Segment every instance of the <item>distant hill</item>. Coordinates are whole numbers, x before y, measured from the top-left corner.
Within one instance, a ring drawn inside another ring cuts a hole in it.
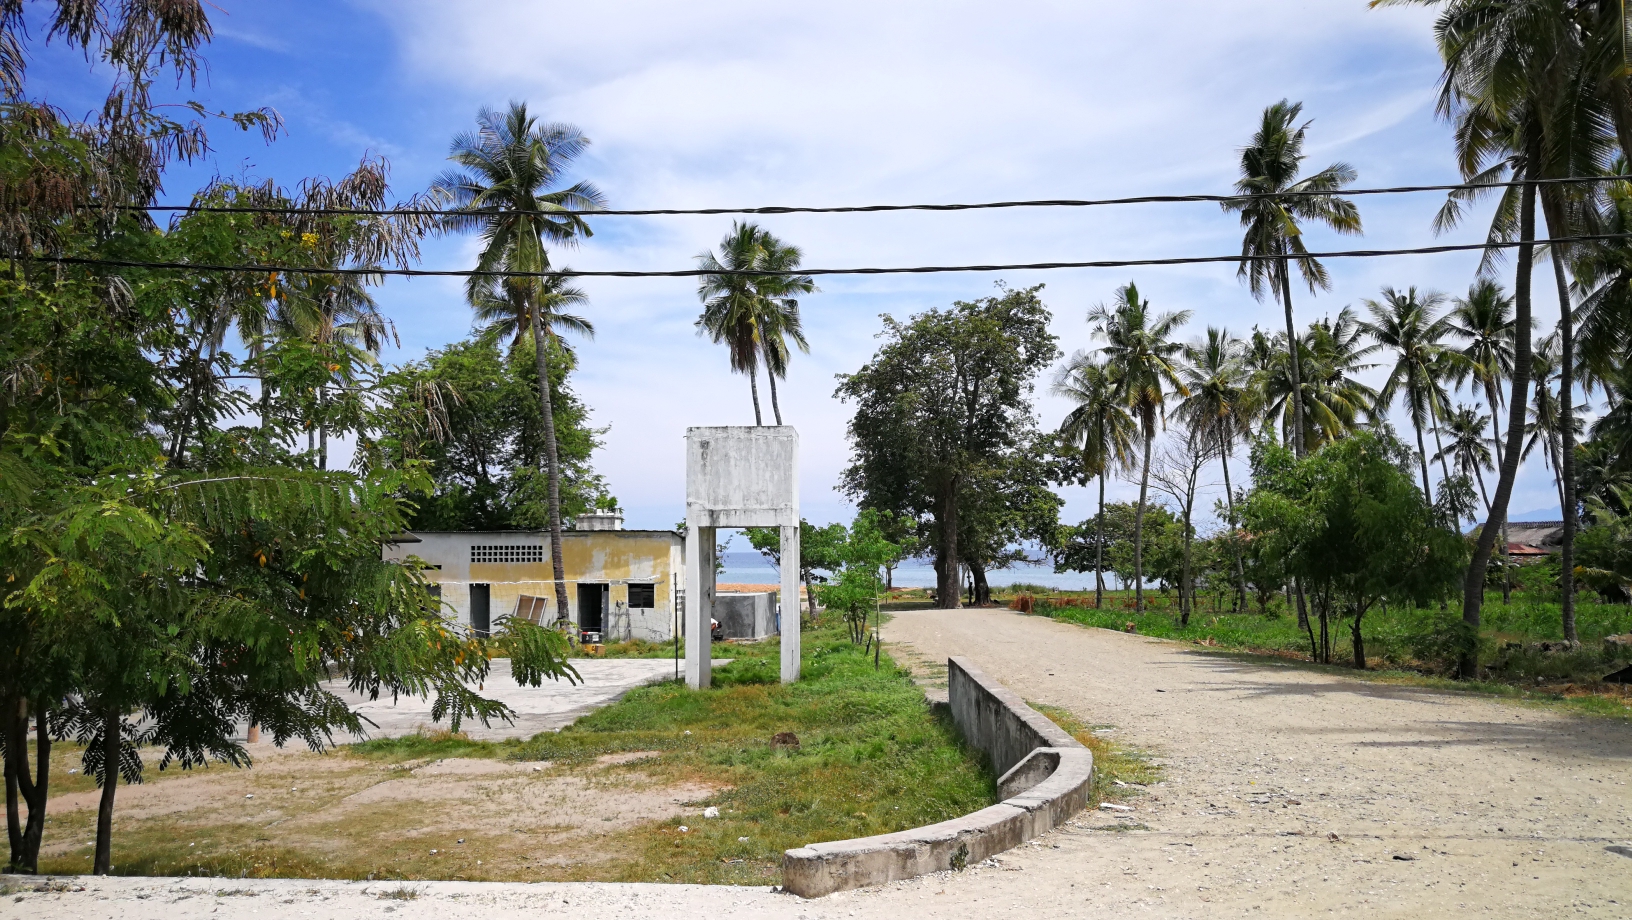
[[[1562,519],[1562,512],[1557,506],[1510,513],[1508,520],[1512,522],[1534,522],[1557,521]]]

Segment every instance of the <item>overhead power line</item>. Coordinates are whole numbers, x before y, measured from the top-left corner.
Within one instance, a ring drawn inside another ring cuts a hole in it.
[[[717,276],[854,275],[919,274],[1165,266],[1271,260],[1281,256],[1232,254],[1226,255],[1135,259],[937,266],[826,268],[767,271],[687,269],[662,271],[606,270],[493,271],[347,267],[339,268],[253,264],[234,265],[63,257],[42,257],[40,261],[91,267],[190,271],[421,277],[452,277],[495,276],[541,278],[562,277],[615,277],[620,278]],[[1517,248],[1525,243],[1515,242],[1448,244],[1423,247],[1312,252],[1290,257],[1294,259],[1368,258]],[[1541,245],[1622,240],[1632,240],[1632,233],[1578,235],[1531,241],[1530,245]]]
[[[866,213],[905,211],[956,211],[1024,208],[1071,208],[1160,203],[1217,203],[1272,198],[1321,197],[1339,196],[1346,197],[1428,192],[1469,192],[1498,190],[1526,184],[1526,180],[1497,183],[1402,186],[1331,191],[1285,192],[1242,195],[1200,194],[1178,195],[1151,195],[1101,199],[1050,199],[944,204],[887,204],[821,207],[796,206],[678,209],[673,208],[533,211],[497,210],[492,211],[404,207],[396,209],[266,207],[242,207],[211,205],[115,205],[116,209],[151,212],[210,213],[253,213],[405,217],[480,216],[506,214],[557,216],[651,216]],[[1591,184],[1632,180],[1626,176],[1587,177],[1528,180],[1533,185]]]

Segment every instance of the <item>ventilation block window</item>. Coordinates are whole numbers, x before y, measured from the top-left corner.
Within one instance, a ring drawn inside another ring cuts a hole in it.
[[[545,556],[543,544],[507,544],[505,545],[472,545],[470,563],[533,563],[544,562]]]
[[[648,609],[655,608],[656,588],[655,584],[640,584],[630,583],[628,587],[628,605],[631,609],[642,608]]]

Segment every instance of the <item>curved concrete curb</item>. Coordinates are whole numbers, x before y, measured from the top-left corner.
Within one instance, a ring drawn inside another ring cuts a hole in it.
[[[871,886],[939,871],[956,870],[1012,848],[1063,823],[1087,803],[1093,768],[1091,752],[1005,687],[989,678],[965,658],[948,660],[950,705],[955,722],[968,742],[988,755],[1000,777],[998,786],[1003,802],[949,821],[897,833],[816,844],[785,851],[783,889],[808,899],[847,889]]]

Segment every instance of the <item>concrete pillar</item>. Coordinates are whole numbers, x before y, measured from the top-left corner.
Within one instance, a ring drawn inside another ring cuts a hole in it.
[[[716,550],[716,530],[712,527],[702,527],[689,521],[686,534],[685,665],[686,684],[693,689],[704,689],[711,685],[711,622],[716,584],[715,562]]]
[[[781,587],[779,597],[780,606],[781,678],[782,683],[793,683],[799,679],[802,629],[801,606],[799,602],[800,530],[796,520],[794,526],[782,525],[780,531]]]

